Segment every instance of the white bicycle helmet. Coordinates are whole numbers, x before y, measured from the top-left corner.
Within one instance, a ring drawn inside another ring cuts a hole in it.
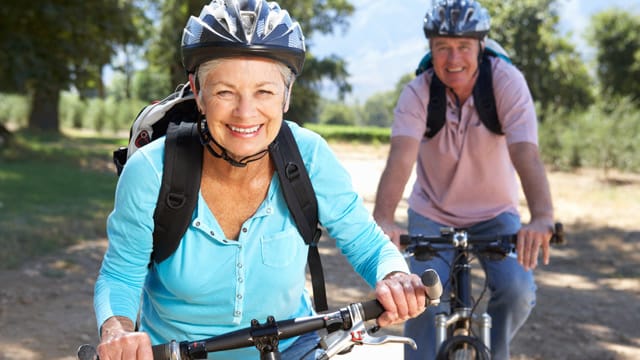
[[[264,0],[213,0],[202,9],[199,17],[191,16],[183,32],[182,41],[182,50],[183,64],[187,73],[194,73],[199,65],[207,61],[218,58],[248,55],[270,58],[282,62],[292,70],[297,76],[301,73],[305,58],[305,46],[303,33],[298,22],[293,21],[286,10],[281,9],[277,3]]]
[[[490,16],[487,10],[474,0],[439,0],[425,16],[423,29],[426,37],[428,39],[434,36],[459,37],[468,37],[483,40],[490,29]]]

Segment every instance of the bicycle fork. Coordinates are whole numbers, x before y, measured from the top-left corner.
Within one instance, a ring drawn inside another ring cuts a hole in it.
[[[473,303],[471,293],[471,267],[469,263],[467,253],[461,252],[457,258],[454,267],[455,283],[457,298],[449,300],[456,303],[451,314],[447,315],[442,313],[435,316],[436,341],[436,350],[448,339],[448,330],[452,325],[456,324],[453,328],[452,336],[472,336],[471,332],[474,325],[479,329],[479,338],[483,343],[487,349],[491,348],[490,332],[492,324],[491,316],[485,312],[478,316],[472,314],[472,309]]]

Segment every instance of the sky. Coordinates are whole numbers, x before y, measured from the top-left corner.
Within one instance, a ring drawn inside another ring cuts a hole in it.
[[[350,18],[348,30],[343,33],[339,28],[334,36],[322,36],[314,35],[314,39],[307,39],[307,46],[316,56],[323,57],[334,53],[348,62],[349,81],[352,86],[352,93],[347,96],[347,102],[355,102],[364,103],[369,96],[377,92],[392,90],[399,79],[405,74],[413,72],[426,50],[427,42],[422,29],[423,19],[431,0],[350,0],[356,9],[354,15]],[[560,19],[559,30],[564,33],[573,33],[572,38],[578,49],[584,49],[583,55],[588,57],[589,52],[581,35],[588,25],[592,14],[613,7],[640,12],[640,0],[558,0]],[[328,86],[323,92],[324,97],[335,98],[335,88]]]

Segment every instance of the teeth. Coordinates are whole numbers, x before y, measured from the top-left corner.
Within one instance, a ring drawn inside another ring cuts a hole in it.
[[[459,72],[463,71],[463,68],[448,68],[447,70],[450,72]]]
[[[257,132],[260,127],[260,125],[257,125],[253,127],[249,128],[243,128],[232,126],[230,125],[229,127],[232,131],[247,134]]]

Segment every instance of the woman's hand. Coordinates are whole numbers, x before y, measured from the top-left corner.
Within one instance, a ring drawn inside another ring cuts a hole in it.
[[[378,325],[382,327],[402,322],[419,315],[424,311],[427,299],[426,293],[427,289],[422,283],[420,277],[414,274],[409,274],[398,272],[389,275],[377,283],[375,291],[377,299],[386,310],[377,320]]]
[[[123,317],[115,316],[106,320],[101,328],[101,341],[97,348],[98,355],[101,360],[153,360],[153,356],[150,338],[145,332],[135,332],[133,324],[130,319]]]

